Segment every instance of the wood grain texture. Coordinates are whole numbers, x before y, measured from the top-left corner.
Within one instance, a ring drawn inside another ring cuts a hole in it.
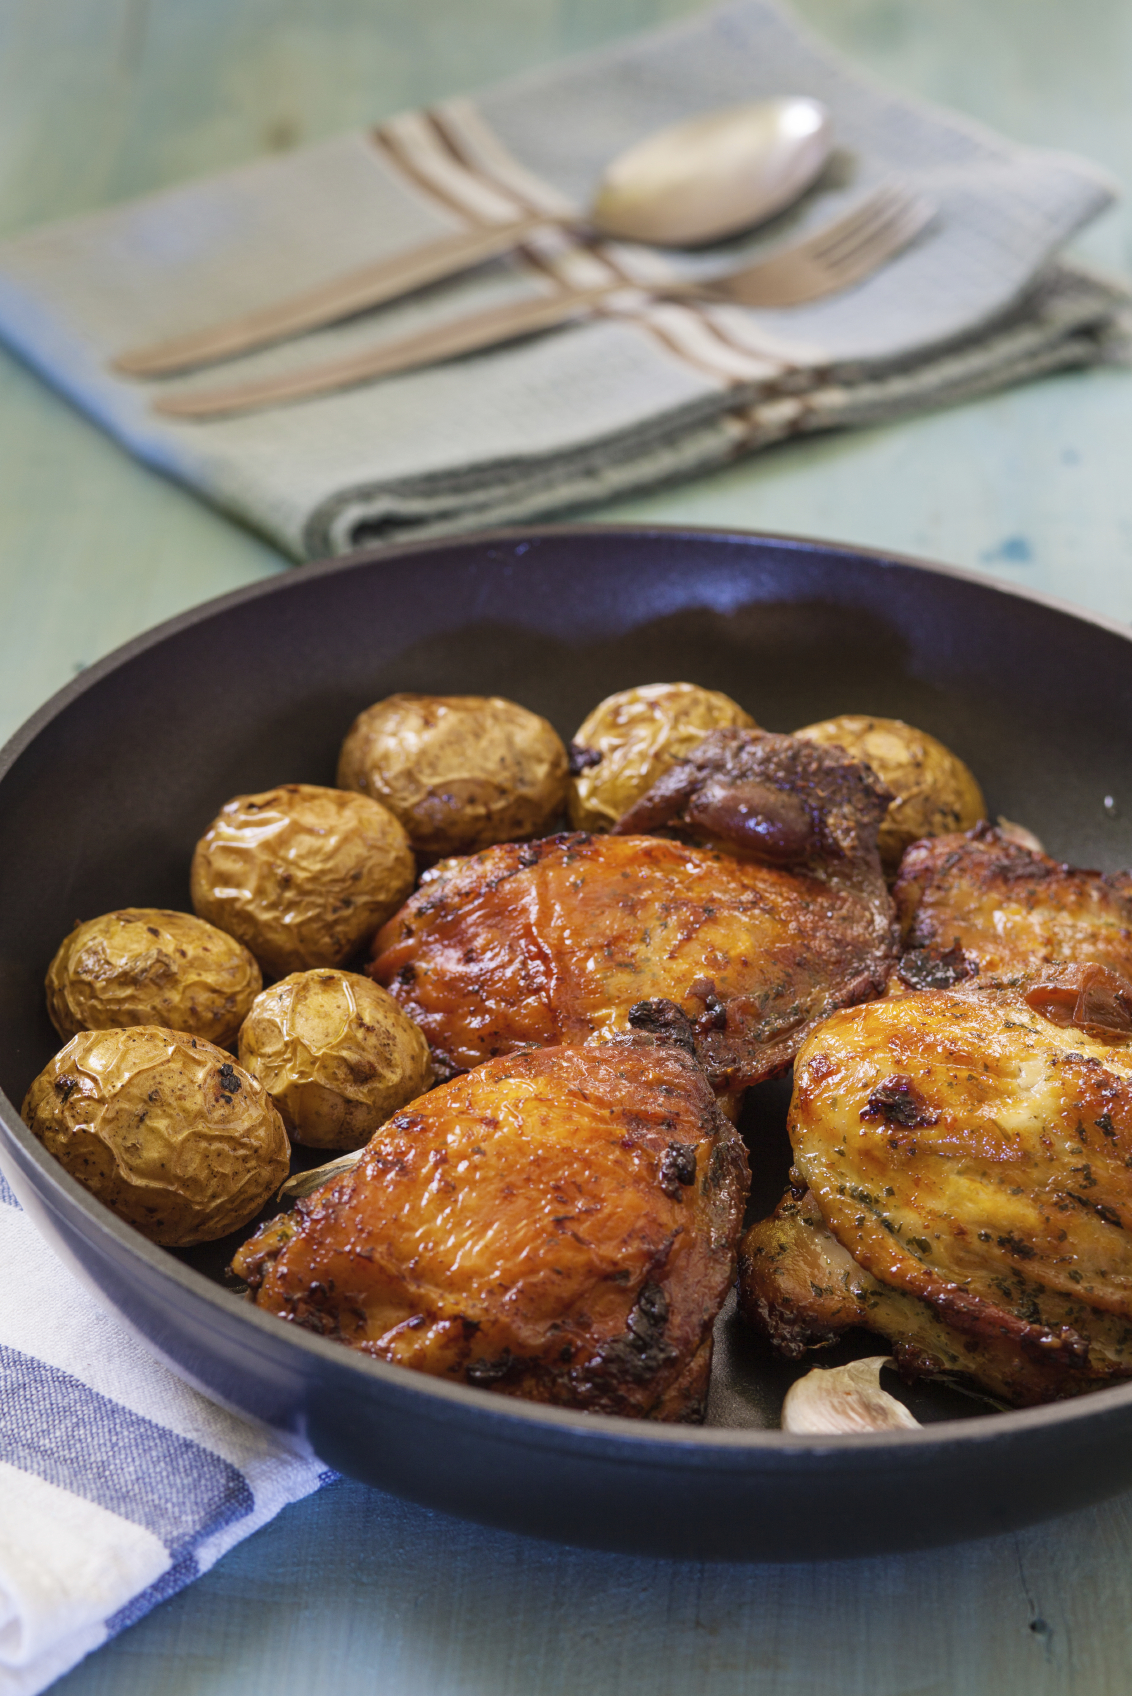
[[[1012,1538],[893,1560],[806,1567],[706,1567],[598,1556],[481,1531],[342,1482],[294,1508],[60,1683],[67,1696],[302,1696],[329,1687],[340,1696],[726,1696],[1112,1696],[1127,1690],[1132,1638],[1132,1497]],[[349,127],[695,9],[688,0],[209,0],[0,0],[0,230],[12,231]],[[766,527],[854,540],[947,559],[1132,619],[1132,430],[1127,373],[1068,376],[908,423],[784,446],[698,483],[651,494],[600,516]],[[285,568],[272,549],[126,456],[11,359],[0,357],[0,730],[9,730],[80,665],[180,608]],[[1121,0],[797,0],[801,14],[898,87],[949,102],[1024,139],[1079,150],[1132,179],[1132,10]],[[1092,259],[1122,269],[1132,260],[1129,214],[1115,211],[1084,240]]]
[[[1132,1641],[1126,1574],[1132,1535],[1132,1500],[1065,1518],[1044,1530],[898,1558],[801,1566],[709,1565],[598,1555],[482,1530],[343,1481],[284,1514],[205,1577],[59,1682],[65,1696],[276,1696],[329,1689],[341,1696],[673,1696],[1123,1696]]]

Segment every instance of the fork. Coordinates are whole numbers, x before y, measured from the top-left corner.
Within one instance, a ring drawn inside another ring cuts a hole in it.
[[[153,403],[153,411],[170,418],[199,419],[250,411],[335,390],[489,348],[590,315],[612,296],[635,292],[654,298],[770,309],[803,305],[861,282],[907,246],[936,215],[932,202],[899,185],[882,185],[840,219],[774,255],[710,281],[637,284],[623,277],[588,289],[570,289],[548,298],[509,304],[464,317],[417,334],[386,341],[377,347],[286,374],[160,396]]]

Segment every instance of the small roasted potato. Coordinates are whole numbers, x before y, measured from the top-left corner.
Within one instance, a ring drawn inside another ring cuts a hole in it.
[[[310,1147],[349,1151],[361,1147],[392,1113],[426,1089],[431,1077],[430,1053],[423,1033],[388,992],[366,977],[334,969],[317,969],[291,975],[260,993],[242,1027],[239,1042],[239,1062],[267,1090],[295,1141]]]
[[[248,946],[269,978],[318,966],[338,966],[348,960],[404,901],[414,885],[415,865],[404,829],[388,809],[366,796],[308,784],[288,784],[260,794],[238,796],[225,805],[197,845],[191,871],[192,902],[196,913]]]
[[[642,685],[612,694],[594,708],[577,731],[571,747],[574,771],[567,803],[574,828],[597,832],[607,831],[674,764],[688,757],[707,733],[720,728],[758,728],[753,718],[727,695],[692,683]]]
[[[908,844],[920,838],[964,831],[986,817],[986,805],[979,784],[967,766],[936,738],[899,720],[850,714],[812,724],[796,732],[799,737],[824,745],[837,745],[870,767],[895,796],[880,827],[879,846],[885,871],[894,873]]]
[[[194,915],[154,908],[123,908],[76,925],[57,950],[46,976],[48,1014],[60,1036],[67,1038],[83,1030],[156,1025],[184,1031],[219,1045],[231,1044],[262,985],[262,973],[253,955],[237,939]]]
[[[547,834],[564,808],[568,756],[559,736],[544,718],[504,698],[398,693],[376,703],[358,716],[342,744],[336,780],[343,789],[361,792],[386,805],[402,823],[416,851],[426,856],[472,853],[495,843]]]
[[[288,1174],[290,1149],[282,1119],[261,1086],[212,1043],[156,1025],[78,1033],[33,1082],[21,1108],[24,1121],[54,1157],[97,1199],[155,1243],[173,1248],[217,1239],[249,1223]]]

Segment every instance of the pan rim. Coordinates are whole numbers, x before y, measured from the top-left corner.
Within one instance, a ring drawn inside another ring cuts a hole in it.
[[[283,1331],[280,1322],[199,1273],[122,1222],[58,1165],[23,1123],[13,1103],[0,1092],[0,1119],[7,1138],[40,1172],[37,1201],[59,1213],[56,1196],[79,1210],[99,1235],[231,1323],[248,1327],[247,1345],[264,1358],[291,1348],[310,1361],[361,1374],[362,1379],[418,1404],[418,1416],[441,1415],[445,1408],[459,1407],[479,1424],[495,1427],[508,1441],[536,1447],[556,1447],[567,1437],[585,1447],[589,1458],[625,1462],[627,1446],[641,1463],[710,1465],[713,1471],[744,1473],[759,1459],[806,1467],[856,1452],[876,1465],[905,1454],[918,1460],[972,1443],[1009,1442],[1037,1429],[1074,1425],[1132,1409],[1132,1383],[1107,1387],[1068,1400],[921,1426],[917,1429],[813,1438],[760,1427],[672,1426],[539,1404],[443,1380],[366,1356],[298,1328]],[[984,573],[866,546],[790,534],[707,526],[567,523],[504,527],[388,547],[371,547],[278,573],[189,608],[137,635],[88,667],[45,701],[0,748],[0,784],[31,743],[62,713],[129,661],[230,609],[298,587],[311,577],[332,577],[446,550],[481,549],[492,544],[522,550],[545,539],[621,537],[758,544],[804,553],[818,552],[886,568],[896,566],[972,585],[981,591],[1034,605],[1132,642],[1132,631],[1120,621]]]
[[[329,577],[380,564],[392,563],[443,549],[461,549],[493,544],[533,544],[545,538],[620,536],[639,538],[661,537],[763,543],[800,552],[818,551],[887,567],[896,566],[966,583],[980,589],[1048,609],[1132,643],[1132,627],[1113,617],[1082,608],[1067,599],[1017,585],[990,574],[889,550],[798,534],[725,527],[623,523],[573,523],[501,527],[386,547],[375,546],[320,560],[285,566],[273,575],[201,602],[137,634],[92,663],[47,698],[0,746],[0,782],[41,730],[64,709],[117,668],[164,641],[223,611],[297,587],[312,577]]]

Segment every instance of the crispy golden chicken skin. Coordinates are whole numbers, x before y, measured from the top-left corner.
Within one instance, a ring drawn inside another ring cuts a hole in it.
[[[790,1119],[797,1183],[774,1217],[753,1227],[742,1245],[742,1308],[785,1352],[795,1354],[854,1325],[867,1325],[890,1338],[904,1367],[915,1372],[963,1371],[996,1397],[1023,1405],[1075,1394],[1132,1374],[1132,1056],[1128,1043],[1132,985],[1111,996],[1123,1033],[1111,1045],[1039,1014],[1066,986],[1039,979],[1016,990],[959,988],[913,994],[839,1012],[811,1037],[798,1058]]]
[[[701,1414],[710,1366],[712,1324],[732,1282],[748,1178],[745,1151],[690,1053],[673,1044],[641,1038],[590,1048],[549,1048],[492,1062],[419,1098],[392,1118],[371,1140],[354,1170],[299,1202],[293,1213],[264,1227],[237,1255],[233,1269],[248,1280],[260,1307],[384,1360],[511,1395],[605,1413],[681,1420]]]
[[[1132,873],[1108,874],[1069,867],[1019,844],[993,827],[981,824],[966,834],[943,836],[914,843],[905,853],[893,892],[903,939],[898,986],[917,989],[946,986],[975,975],[1010,980],[1050,962],[1096,963],[1132,978]]]
[[[972,1373],[970,1338],[948,1326],[927,1302],[878,1280],[857,1263],[830,1230],[813,1195],[796,1172],[797,1186],[789,1189],[772,1216],[754,1223],[744,1236],[740,1258],[740,1308],[746,1318],[769,1338],[779,1353],[798,1360],[810,1350],[832,1344],[849,1328],[869,1329],[889,1338],[895,1359],[908,1375]]]
[[[646,835],[561,835],[528,845],[500,845],[472,858],[447,861],[425,876],[417,893],[375,938],[371,975],[389,988],[425,1032],[439,1067],[452,1072],[532,1044],[579,1043],[626,1028],[633,1005],[661,997],[677,1003],[693,1022],[697,1054],[719,1093],[743,1088],[788,1066],[808,1029],[835,1008],[879,993],[895,958],[895,925],[876,850],[876,829],[887,802],[870,774],[840,754],[780,737],[764,737],[778,763],[765,762],[761,780],[767,835],[782,864]],[[812,780],[796,794],[775,786],[800,771]]]

